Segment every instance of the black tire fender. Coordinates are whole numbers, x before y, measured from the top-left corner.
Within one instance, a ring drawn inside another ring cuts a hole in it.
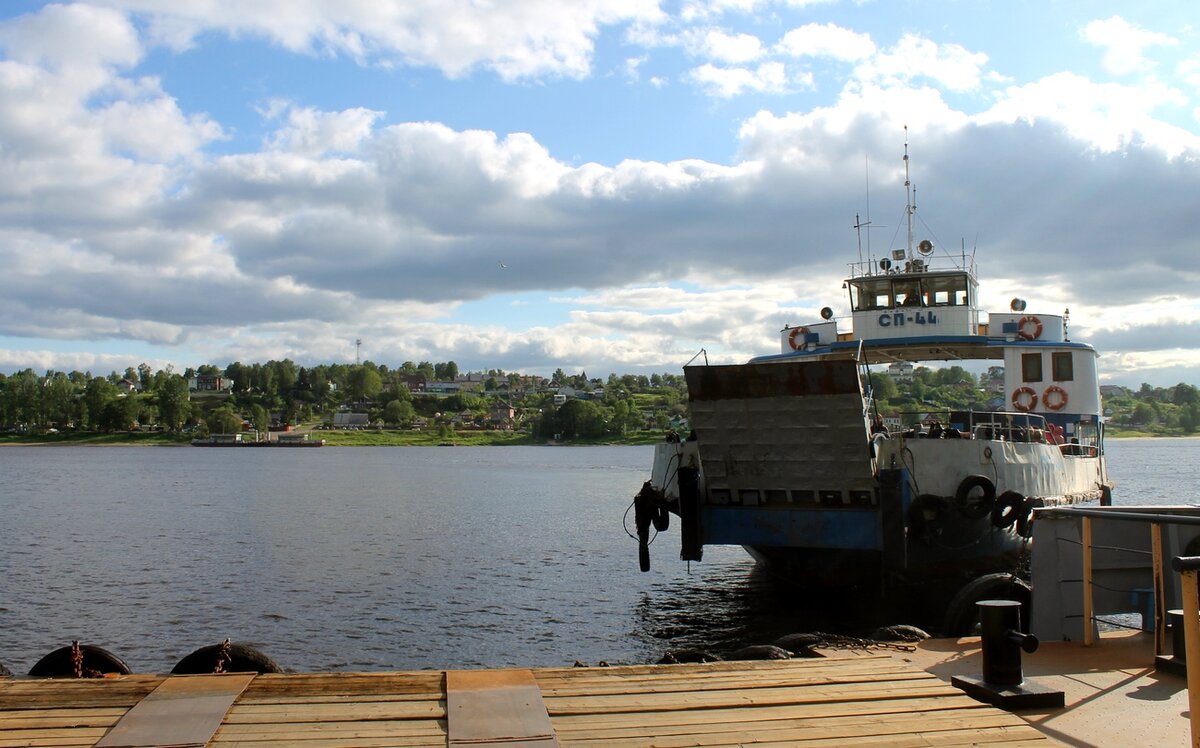
[[[1029,513],[1029,507],[1025,497],[1016,491],[1008,490],[997,497],[991,514],[991,520],[994,526],[1000,529],[1009,528],[1021,518]]]
[[[57,649],[42,657],[29,671],[29,676],[43,678],[72,678],[76,675],[72,652],[72,646],[68,645]],[[118,656],[99,646],[84,644],[79,647],[82,654],[82,668],[85,674],[89,671],[102,674],[113,673],[127,675],[131,673],[129,666]]]
[[[989,515],[995,506],[996,494],[995,485],[987,477],[979,475],[972,475],[964,479],[958,486],[955,497],[955,504],[960,514],[969,519],[981,519]],[[982,495],[976,495],[977,490],[982,491]]]
[[[669,529],[670,519],[670,512],[665,502],[661,502],[655,509],[652,521],[653,526],[657,532],[663,532]]]
[[[1032,597],[1031,587],[1024,579],[1008,573],[992,573],[975,578],[958,591],[948,604],[942,630],[943,635],[951,637],[973,636],[978,620],[978,609],[976,604],[980,601],[993,599],[1014,600],[1021,603],[1020,623],[1021,629],[1027,633],[1029,629]]]
[[[280,673],[285,672],[277,663],[252,645],[241,643],[230,643],[228,651],[229,660],[223,664],[222,671],[230,673],[237,672]],[[223,645],[209,645],[196,650],[179,661],[171,671],[172,675],[189,674],[210,674],[215,672],[220,650]]]

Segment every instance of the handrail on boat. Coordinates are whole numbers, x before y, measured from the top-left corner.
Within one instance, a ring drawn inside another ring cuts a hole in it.
[[[1047,514],[1058,517],[1079,517],[1081,524],[1080,534],[1083,559],[1083,598],[1084,646],[1092,646],[1095,640],[1094,625],[1096,621],[1093,596],[1093,561],[1092,524],[1099,519],[1148,524],[1151,532],[1151,551],[1153,576],[1155,656],[1165,654],[1166,627],[1165,598],[1165,570],[1162,534],[1164,525],[1199,526],[1200,517],[1171,514],[1152,510],[1142,511],[1129,507],[1071,507],[1037,508],[1035,514]],[[1185,640],[1185,660],[1194,664],[1187,668],[1187,682],[1191,724],[1192,745],[1200,747],[1200,668],[1194,665],[1200,662],[1200,557],[1174,557],[1170,567],[1182,576],[1181,583]]]
[[[1182,575],[1183,621],[1185,637],[1185,659],[1192,664],[1187,670],[1187,679],[1192,746],[1200,745],[1200,669],[1197,665],[1200,661],[1200,595],[1198,591],[1200,567],[1200,557],[1176,557],[1172,559],[1172,569]]]
[[[1035,515],[1070,516],[1079,517],[1081,522],[1081,543],[1083,558],[1083,596],[1084,644],[1090,647],[1094,642],[1093,625],[1096,621],[1093,600],[1093,559],[1092,527],[1094,519],[1102,519],[1127,522],[1140,522],[1149,525],[1151,533],[1155,629],[1155,655],[1162,655],[1165,651],[1166,630],[1165,603],[1165,583],[1162,532],[1163,525],[1173,525],[1195,526],[1200,525],[1200,517],[1178,515],[1160,512],[1132,510],[1128,507],[1091,507],[1061,506],[1035,510]]]

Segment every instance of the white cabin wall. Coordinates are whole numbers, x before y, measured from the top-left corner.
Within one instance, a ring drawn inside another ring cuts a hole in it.
[[[1044,394],[1047,388],[1054,384],[1060,387],[1067,393],[1067,404],[1058,413],[1096,414],[1100,413],[1100,398],[1098,389],[1097,354],[1088,348],[1016,346],[1006,348],[1004,357],[1006,409],[1012,409],[1012,397],[1017,388],[1028,386],[1038,394],[1038,402],[1033,412],[1050,413],[1043,405]],[[1055,380],[1051,354],[1058,352],[1070,352],[1073,360],[1073,378],[1069,381]],[[1042,382],[1025,382],[1023,378],[1022,355],[1037,354],[1042,357]]]
[[[1005,324],[1011,324],[1018,327],[1023,320],[1029,320],[1026,324],[1027,330],[1037,330],[1037,323],[1041,324],[1041,333],[1031,339],[1043,342],[1064,342],[1063,327],[1063,316],[1055,315],[1015,313],[990,313],[989,318],[988,334],[992,337],[1004,337],[1008,340],[1020,340],[1017,333],[1012,331],[1005,333],[1004,328]]]
[[[951,335],[966,336],[978,334],[978,311],[968,307],[900,307],[892,309],[861,311],[853,313],[854,334],[856,338],[872,340],[917,337],[936,335]]]
[[[793,326],[785,327],[781,332],[781,353],[787,353],[803,349],[806,333],[818,335],[817,345],[828,345],[836,341],[838,333],[836,321],[824,321],[824,322],[801,326]]]

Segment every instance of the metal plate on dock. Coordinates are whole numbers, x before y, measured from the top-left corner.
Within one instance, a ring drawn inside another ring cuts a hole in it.
[[[448,746],[467,746],[490,745],[515,747],[546,748],[558,745],[540,689],[531,670],[511,670],[463,671],[446,671]]]
[[[155,746],[186,747],[206,745],[219,728],[228,710],[255,677],[254,673],[213,675],[177,676],[167,679],[129,710],[96,745],[96,748],[141,748]]]

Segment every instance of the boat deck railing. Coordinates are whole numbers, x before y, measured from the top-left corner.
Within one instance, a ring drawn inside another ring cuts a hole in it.
[[[1000,411],[942,410],[938,411],[906,411],[898,414],[907,427],[896,433],[903,436],[916,437],[942,436],[950,438],[970,438],[999,441],[1042,441],[1048,430],[1045,417],[1035,413]]]
[[[1181,617],[1186,641],[1186,653],[1174,651],[1174,658],[1200,663],[1200,602],[1198,598],[1200,563],[1200,506],[1142,507],[1085,507],[1042,508],[1035,513],[1032,574],[1034,587],[1033,618],[1035,634],[1040,627],[1051,627],[1038,634],[1043,638],[1072,638],[1079,630],[1065,620],[1074,618],[1082,627],[1082,642],[1087,647],[1097,643],[1099,625],[1126,627],[1123,623],[1102,616],[1114,612],[1114,601],[1123,598],[1142,615],[1142,630],[1153,630],[1156,662],[1173,659],[1167,656],[1167,618],[1174,601],[1181,603],[1182,617],[1176,608],[1172,617]],[[1187,669],[1194,746],[1200,738],[1200,666]],[[1057,606],[1060,628],[1055,630],[1046,610],[1039,612],[1039,605]],[[1078,554],[1065,547],[1078,543]],[[1080,614],[1071,612],[1078,602]]]

